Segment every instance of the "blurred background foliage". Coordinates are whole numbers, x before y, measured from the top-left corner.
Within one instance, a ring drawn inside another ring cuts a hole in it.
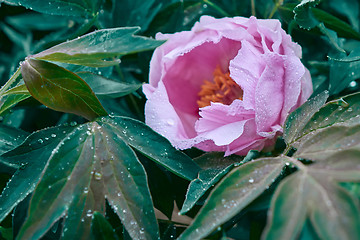
[[[140,26],[141,30],[136,34],[155,38],[156,32],[171,33],[190,29],[201,15],[210,15],[216,17],[249,16],[254,15],[259,18],[275,18],[280,20],[283,27],[303,48],[303,62],[311,72],[314,85],[314,95],[328,89],[331,99],[359,91],[360,67],[360,34],[360,3],[356,0],[317,0],[303,1],[305,6],[297,6],[302,1],[292,0],[178,0],[65,0],[60,1],[50,0],[2,0],[0,10],[0,85],[5,84],[26,57],[37,53],[62,42],[68,41],[95,30],[115,27]],[[137,90],[126,96],[98,96],[107,112],[144,121],[144,107],[145,99],[139,86],[147,81],[152,51],[126,55],[118,66],[103,68],[94,68],[64,64],[60,65],[74,72],[89,71],[118,82],[138,85]],[[19,102],[15,107],[2,112],[0,118],[2,125],[15,128],[24,136],[34,131],[64,123],[82,123],[86,121],[82,118],[71,114],[56,112],[47,108],[32,98]],[[167,171],[162,166],[151,164],[147,158],[139,156],[147,172],[150,189],[155,207],[169,218],[183,205],[187,189],[188,182]],[[266,212],[276,184],[267,190],[254,202],[208,239],[259,239],[266,222]],[[9,216],[1,223],[0,232],[3,239],[10,239],[18,232],[28,205],[28,198],[14,210],[13,217]],[[175,216],[170,220],[159,220],[162,239],[175,239],[189,223],[188,218]],[[129,239],[117,216],[108,205],[106,220],[100,215],[95,216],[101,229],[115,228],[116,235],[110,238]],[[317,239],[310,224],[306,224],[300,239]],[[190,219],[195,216],[209,191],[208,189],[193,209],[186,214]],[[347,183],[343,186],[360,199],[360,188],[358,184]],[[58,239],[60,232],[56,225],[44,236],[44,239]],[[0,176],[0,184],[3,188],[11,175],[4,168]],[[4,139],[0,144],[1,154],[12,148]],[[185,152],[194,159],[202,153],[195,149],[190,149]],[[282,175],[286,175],[294,170],[290,168]],[[277,149],[284,149],[283,144],[279,143]]]

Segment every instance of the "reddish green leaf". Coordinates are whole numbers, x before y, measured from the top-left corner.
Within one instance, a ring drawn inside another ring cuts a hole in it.
[[[219,226],[232,218],[257,197],[269,186],[272,184],[276,177],[278,177],[286,163],[280,158],[263,158],[252,161],[234,169],[224,177],[220,183],[214,188],[205,204],[196,217],[193,222],[182,234],[179,239],[201,239],[207,236]]]
[[[25,84],[32,96],[47,107],[59,111],[77,114],[91,120],[101,116],[108,115],[87,83],[75,74],[65,69],[54,64],[45,61],[28,58],[22,65],[22,73]]]
[[[329,95],[327,91],[325,91],[306,101],[304,104],[289,115],[285,123],[284,138],[287,143],[290,143],[297,139],[302,132],[301,131],[315,113],[319,111],[319,110],[325,103]]]
[[[272,199],[271,206],[268,215],[268,221],[267,226],[263,234],[265,239],[289,239],[287,240],[296,239],[304,224],[306,219],[306,204],[308,191],[304,191],[308,189],[308,188],[305,174],[297,173],[282,181]]]
[[[304,158],[319,161],[328,159],[331,156],[338,153],[341,154],[342,151],[349,149],[360,149],[360,124],[350,124],[343,123],[339,124],[336,124],[332,126],[314,131],[312,133],[305,136],[293,145],[298,149],[294,156],[295,157]],[[356,122],[358,122],[358,118],[352,119]]]
[[[295,239],[304,224],[306,216],[310,220],[317,233],[321,239],[360,239],[360,210],[358,202],[346,191],[335,183],[325,174],[318,174],[317,171],[301,171],[284,180],[276,191],[271,206],[269,217],[269,221],[263,236],[264,239]]]

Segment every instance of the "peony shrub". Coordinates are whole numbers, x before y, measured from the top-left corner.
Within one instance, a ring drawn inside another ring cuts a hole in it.
[[[171,34],[158,33],[155,39],[168,41],[155,50],[150,65],[150,72],[149,83],[142,87],[147,99],[145,110],[146,124],[165,137],[178,149],[184,149],[195,147],[205,151],[224,151],[226,156],[232,154],[244,155],[251,149],[261,150],[274,144],[276,137],[282,133],[284,123],[288,114],[305,102],[312,93],[312,84],[309,72],[300,61],[302,53],[300,46],[292,41],[290,36],[282,29],[279,21],[270,19],[262,20],[252,17],[248,18],[240,17],[216,19],[209,16],[203,16],[190,30]]]

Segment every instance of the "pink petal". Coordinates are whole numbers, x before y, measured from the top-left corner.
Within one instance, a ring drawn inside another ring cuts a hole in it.
[[[236,99],[230,106],[219,103],[212,103],[211,106],[206,107],[199,109],[201,110],[200,114],[201,118],[196,122],[195,128],[199,136],[204,139],[212,140],[216,144],[214,145],[220,146],[229,144],[243,134],[243,129],[245,124],[248,119],[253,119],[255,114],[251,111],[245,110],[242,106],[242,101]],[[236,112],[231,109],[237,108]]]
[[[168,99],[167,93],[165,87],[162,82],[159,82],[158,87],[155,91],[152,92],[150,96],[146,95],[148,99],[145,106],[145,114],[146,124],[150,126],[153,130],[166,137],[175,147],[183,149],[191,147],[191,143],[187,143],[185,140],[192,138],[196,135],[196,133],[193,127],[197,118],[189,116],[186,118],[183,113],[181,120],[178,114],[170,103]]]
[[[284,103],[281,115],[280,123],[282,124],[285,122],[286,118],[293,108],[297,103],[300,95],[301,89],[301,79],[305,73],[305,68],[302,64],[299,58],[294,56],[286,56],[284,63],[284,70],[285,68],[284,77]]]
[[[265,66],[264,60],[261,58],[261,54],[258,49],[246,41],[242,41],[242,46],[238,53],[234,59],[230,61],[230,77],[242,88],[243,92],[243,96],[244,106],[248,109],[255,109],[255,91],[257,84],[257,82],[261,75],[264,70]]]
[[[197,101],[199,98],[198,94],[201,90],[201,86],[205,80],[211,80],[213,77],[213,72],[217,66],[222,66],[223,71],[227,71],[230,59],[234,57],[240,47],[241,43],[224,38],[215,45],[213,42],[207,42],[195,47],[192,51],[181,56],[176,56],[176,60],[173,61],[169,59],[164,63],[166,72],[162,78],[168,92],[169,99],[175,108],[177,110],[188,113],[188,114],[197,115],[199,111]],[[168,58],[167,54],[164,58]]]
[[[263,55],[263,58],[266,63],[265,69],[258,81],[256,89],[255,104],[255,109],[256,115],[255,119],[257,127],[258,134],[271,131],[271,126],[276,125],[280,120],[280,114],[283,106],[284,98],[284,59],[278,54],[269,53]]]

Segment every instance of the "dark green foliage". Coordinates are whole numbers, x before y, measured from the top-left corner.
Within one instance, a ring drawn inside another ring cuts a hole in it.
[[[360,13],[358,0],[305,0],[299,1],[227,0],[0,0],[0,75],[2,86],[0,90],[0,181],[2,188],[0,199],[0,239],[174,239],[360,239],[360,117]],[[259,18],[275,18],[280,20],[283,27],[303,48],[303,62],[312,74],[314,90],[313,97],[287,117],[283,135],[272,152],[250,151],[246,157],[234,156],[224,157],[222,153],[204,153],[195,149],[187,150],[186,154],[173,148],[169,141],[144,124],[143,108],[145,99],[140,87],[147,81],[151,51],[164,43],[154,39],[156,32],[171,33],[190,29],[202,14],[216,17],[251,16],[253,13]]]

